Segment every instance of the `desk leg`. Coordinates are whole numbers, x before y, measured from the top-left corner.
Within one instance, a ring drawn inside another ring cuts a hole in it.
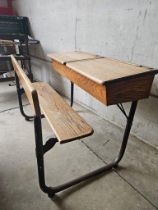
[[[52,143],[50,139],[49,142],[51,145],[46,147],[45,145],[45,150],[43,149],[42,140],[42,135],[39,134],[42,133],[41,129],[41,125],[39,126],[40,123],[35,118],[35,129],[36,143],[37,161],[39,177],[39,183],[41,188],[43,192],[47,193],[49,197],[53,197],[54,195],[55,194],[68,188],[74,185],[93,177],[102,173],[110,170],[118,166],[119,163],[123,157],[123,156],[125,152],[131,128],[135,113],[137,105],[137,101],[133,101],[129,113],[129,115],[127,117],[127,122],[123,137],[123,138],[119,152],[116,158],[110,163],[100,168],[82,176],[72,180],[68,182],[58,186],[54,187],[48,187],[45,185],[44,170],[44,153],[46,152],[54,146],[57,141],[56,139],[52,140]],[[38,144],[42,143],[41,144],[41,145]]]
[[[125,152],[128,141],[128,139],[132,125],[135,113],[137,107],[137,103],[139,102],[135,101],[133,102],[132,103],[129,114],[127,118],[127,122],[123,137],[122,143],[121,146],[120,151],[116,159],[115,160],[115,161],[116,167],[117,165],[121,160],[122,159]]]
[[[75,83],[71,82],[71,103],[70,104],[72,108],[74,101],[74,84]]]

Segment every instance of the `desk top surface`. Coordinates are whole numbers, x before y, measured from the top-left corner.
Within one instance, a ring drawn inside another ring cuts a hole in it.
[[[48,58],[49,56],[50,58],[55,60],[59,62],[59,63],[66,64],[70,62],[80,61],[81,60],[94,59],[98,57],[99,57],[99,56],[88,53],[75,51],[76,52],[72,52],[56,53],[48,54]]]
[[[88,53],[78,52],[69,52],[67,53],[50,54],[47,56],[60,63],[65,65],[69,68],[86,77],[100,84],[104,84],[107,82],[109,82],[122,79],[122,80],[128,78],[132,77],[136,77],[136,79],[139,75],[146,74],[154,74],[158,73],[158,70],[156,69],[151,68],[147,67],[143,67],[136,65],[109,58],[102,57],[97,55],[93,55]]]

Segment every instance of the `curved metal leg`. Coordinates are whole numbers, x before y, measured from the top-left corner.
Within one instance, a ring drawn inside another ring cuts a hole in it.
[[[53,197],[53,195],[68,188],[72,186],[102,173],[116,167],[122,159],[125,152],[132,124],[136,109],[137,105],[137,101],[133,101],[130,110],[129,115],[127,118],[127,122],[123,137],[123,138],[119,153],[115,160],[108,164],[100,168],[80,177],[58,186],[54,187],[47,187],[45,183],[44,168],[44,156],[45,152],[49,151],[55,144],[58,140],[56,139],[49,140],[48,146],[47,148],[45,144],[43,147],[42,137],[42,134],[41,119],[37,117],[36,116],[34,120],[35,132],[36,149],[37,159],[38,172],[39,180],[39,184],[42,191],[48,194],[49,197]]]
[[[44,163],[44,154],[48,151],[54,146],[57,141],[57,139],[56,138],[52,138],[47,141],[45,145],[43,145],[42,134],[41,118],[39,117],[34,117],[34,123],[35,135],[36,153],[37,162],[38,172],[39,185],[42,191],[46,193],[51,197],[54,195],[54,191],[49,187],[46,186],[45,181]]]
[[[20,87],[19,80],[16,74],[15,75],[16,85],[18,98],[20,111],[22,115],[25,119],[25,120],[30,121],[34,119],[34,117],[33,116],[29,116],[25,114],[23,107],[22,101],[22,97],[21,97],[23,93],[22,89]]]

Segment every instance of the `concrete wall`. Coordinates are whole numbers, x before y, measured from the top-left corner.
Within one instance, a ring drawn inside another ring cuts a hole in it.
[[[19,15],[27,16],[29,17],[33,33],[35,38],[40,40],[41,46],[32,50],[32,54],[45,58],[47,53],[52,52],[56,52],[78,50],[89,52],[101,55],[152,67],[158,68],[158,0],[112,0],[114,1],[106,0],[99,1],[93,0],[66,0],[48,0],[44,2],[43,0],[15,0],[15,8]],[[158,148],[158,99],[152,97],[148,100],[142,100],[139,104],[132,132],[135,135]],[[125,122],[124,118],[119,112],[115,106],[108,107],[107,109],[100,103],[79,88],[75,88],[75,100],[85,105],[96,112],[100,115],[118,125],[123,126]],[[49,62],[43,62],[34,58],[32,62],[35,77],[49,82],[60,91],[67,96],[69,96],[70,90],[70,85],[68,81],[53,73]],[[153,94],[158,95],[158,78],[154,83],[152,90]],[[130,104],[125,104],[127,111]]]

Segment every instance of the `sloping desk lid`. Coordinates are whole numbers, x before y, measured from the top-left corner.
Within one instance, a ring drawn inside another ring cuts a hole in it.
[[[76,52],[70,52],[60,53],[48,54],[48,57],[57,61],[62,64],[65,64],[71,62],[77,61],[90,59],[94,59],[99,57],[101,56],[91,54],[89,53],[74,51]]]
[[[158,73],[158,70],[156,70],[146,67],[140,67],[135,65],[122,62],[117,60],[113,60],[108,58],[99,58],[97,59],[89,60],[73,62],[67,63],[66,66],[75,71],[92,80],[96,82],[96,83],[103,84],[107,82],[118,80],[125,79],[129,77],[137,77],[138,75],[147,74],[154,74]]]
[[[66,65],[67,67],[88,78],[100,84],[104,84],[108,82],[119,80],[124,80],[128,78],[134,77],[138,78],[137,77],[143,74],[154,74],[158,73],[158,70],[146,67],[142,67],[117,60],[112,59],[108,58],[98,57],[100,56],[79,52],[73,52],[69,53],[53,54],[47,55],[54,60]]]

